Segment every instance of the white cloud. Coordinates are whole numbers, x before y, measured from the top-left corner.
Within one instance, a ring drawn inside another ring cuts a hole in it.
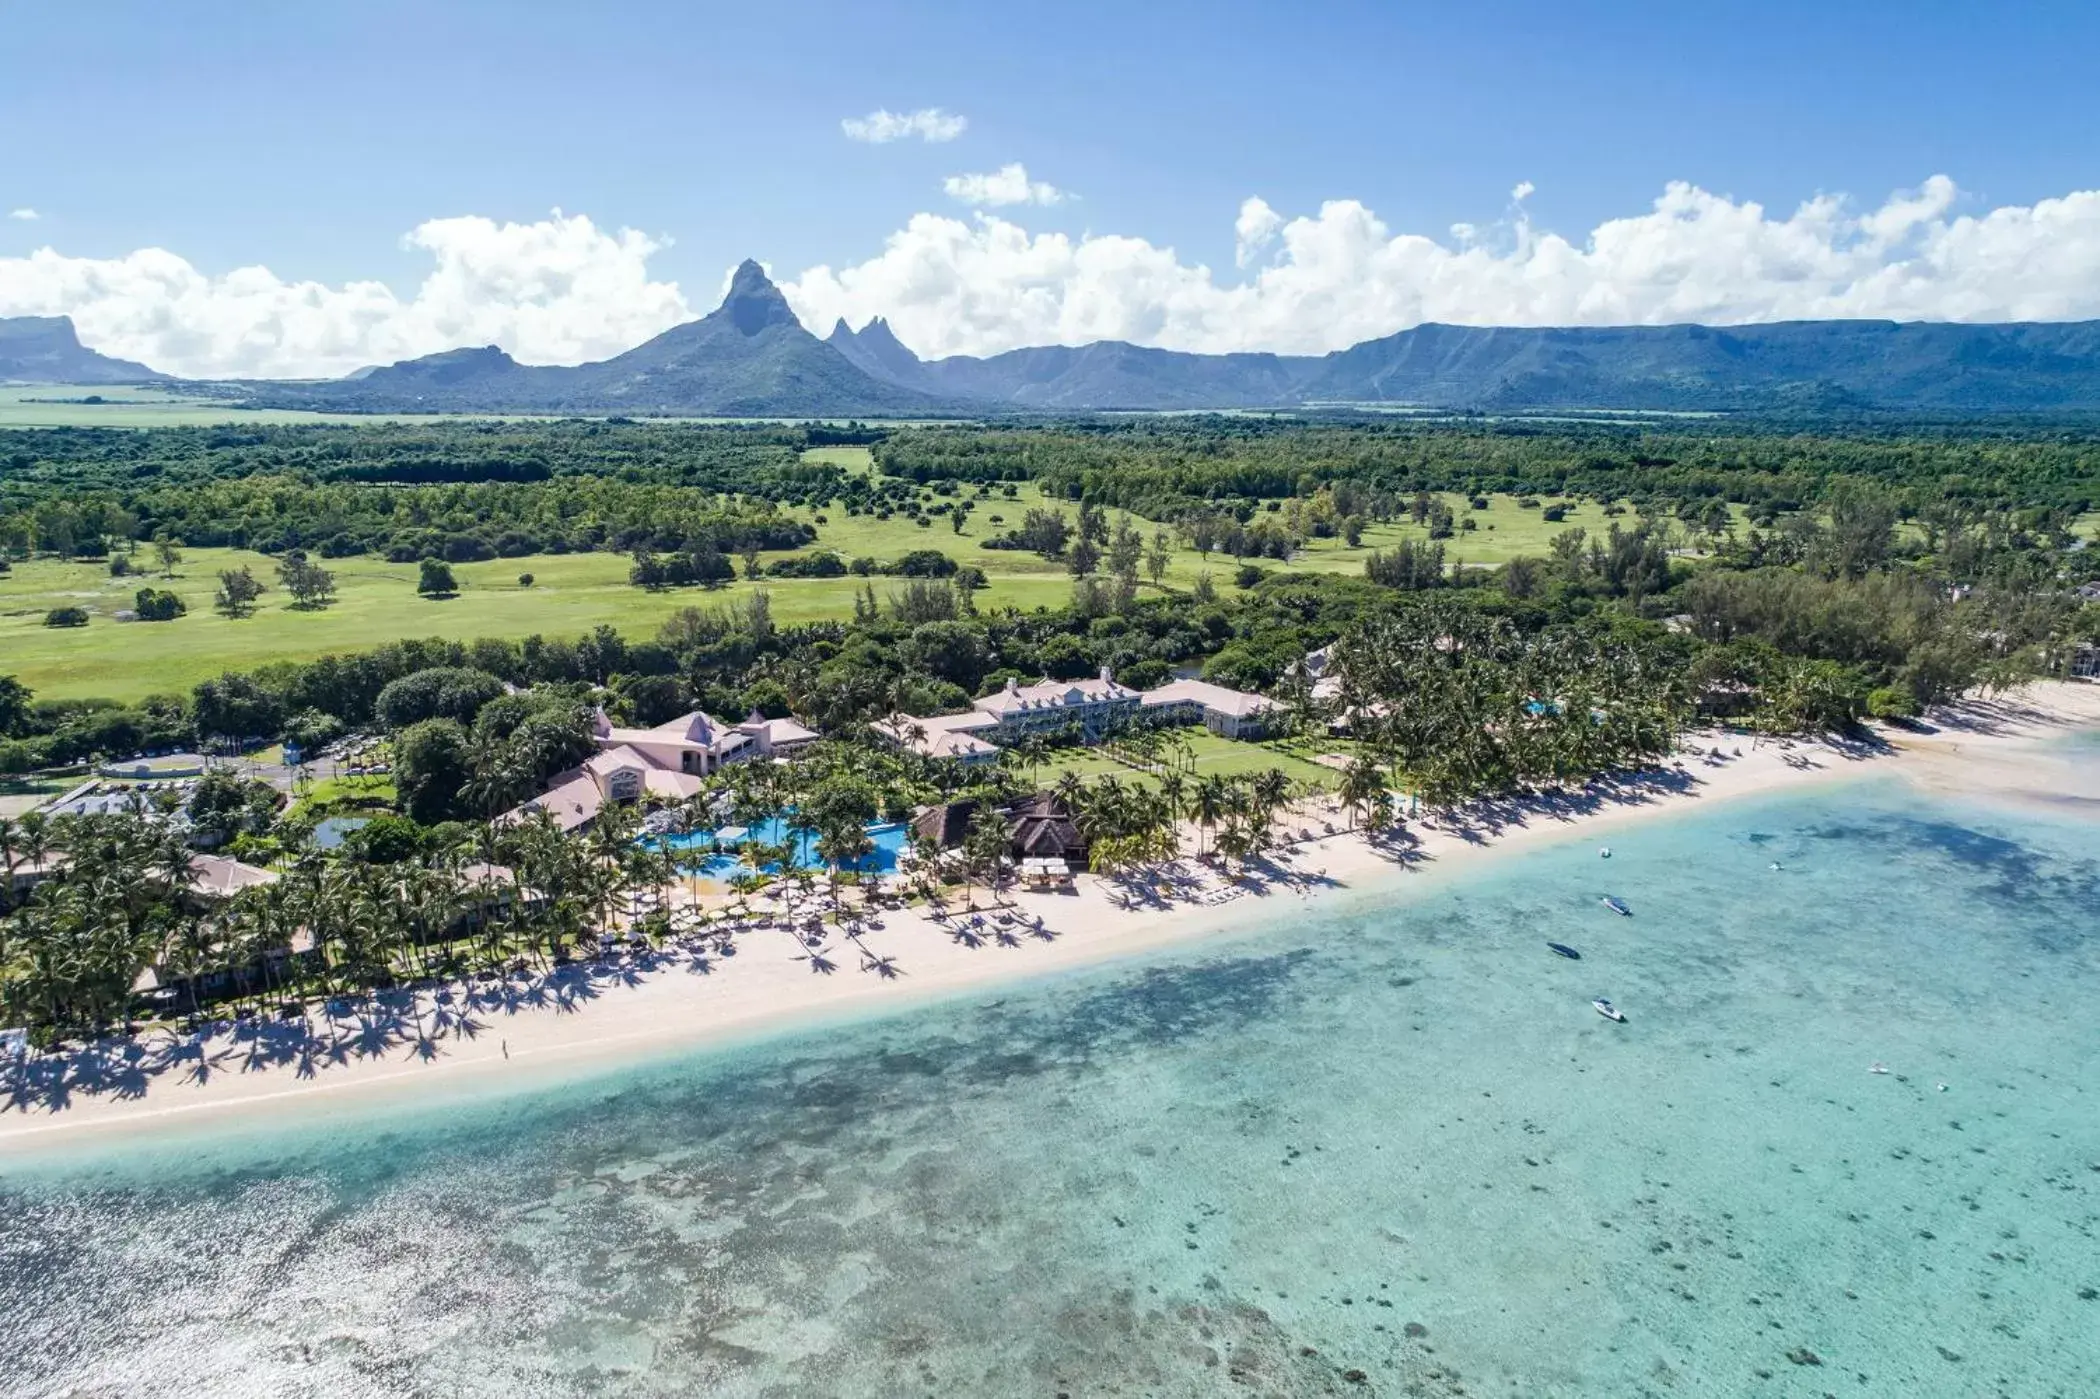
[[[586,216],[555,212],[535,223],[501,223],[475,216],[430,220],[405,235],[404,246],[430,253],[436,264],[411,297],[403,297],[376,280],[335,285],[286,280],[258,265],[211,277],[171,251],[151,247],[112,259],[74,258],[46,248],[18,258],[0,258],[0,315],[69,314],[86,344],[173,373],[196,376],[325,376],[465,345],[499,344],[527,363],[573,363],[617,353],[693,315],[677,284],[650,279],[646,261],[666,244],[632,229],[601,230]]]
[[[1513,202],[1521,203],[1535,192],[1535,185],[1530,181],[1526,180],[1519,183],[1511,189],[1511,198]]]
[[[914,350],[931,355],[1116,338],[1188,350],[1323,352],[1427,321],[1515,325],[1736,322],[1832,317],[1974,320],[2051,320],[2100,317],[2100,190],[1968,213],[1954,182],[1938,175],[1867,210],[1822,194],[1783,214],[1677,182],[1645,211],[1602,223],[1578,240],[1534,227],[1520,200],[1503,218],[1434,236],[1394,232],[1361,203],[1335,200],[1294,218],[1249,198],[1232,221],[1235,270],[1220,273],[1138,236],[1032,232],[1007,216],[917,214],[865,262],[811,268],[782,287],[807,326],[885,315]],[[111,259],[70,257],[50,247],[0,261],[0,315],[69,314],[96,349],[196,377],[325,375],[464,345],[500,344],[526,363],[572,363],[620,352],[696,313],[679,286],[649,273],[663,240],[559,212],[529,224],[460,216],[422,223],[403,241],[433,260],[427,277],[406,296],[377,281],[288,281],[260,265],[211,276],[172,251],[152,247]]]
[[[999,206],[1029,204],[1046,206],[1061,203],[1068,195],[1047,182],[1031,181],[1022,163],[1009,163],[995,172],[965,174],[946,177],[943,183],[944,190],[952,198],[970,205]]]
[[[8,218],[18,221],[30,222],[37,221],[41,216],[36,209],[29,207],[20,207],[9,211]]]
[[[841,119],[841,130],[851,140],[872,144],[883,144],[914,137],[930,143],[942,143],[954,140],[963,133],[968,124],[966,117],[934,107],[907,113],[894,113],[882,108],[861,117]]]
[[[1250,197],[1242,203],[1235,225],[1235,263],[1243,269],[1263,253],[1283,226],[1284,220],[1267,202],[1258,197]]]
[[[1533,227],[1516,186],[1512,216],[1498,225],[1454,225],[1450,241],[1393,231],[1360,202],[1341,200],[1288,220],[1258,198],[1243,203],[1233,228],[1238,281],[1139,237],[1032,232],[1004,217],[916,215],[864,263],[814,267],[782,288],[809,325],[884,316],[920,354],[989,353],[1025,345],[1116,338],[1188,350],[1324,352],[1427,321],[1475,324],[1548,325],[1703,322],[1724,324],[1799,318],[2050,320],[2100,317],[2100,190],[1963,215],[1953,181],[1939,175],[1862,213],[1841,197],[1817,195],[1785,216],[1681,182],[1671,184],[1646,212],[1606,221],[1577,241]]]

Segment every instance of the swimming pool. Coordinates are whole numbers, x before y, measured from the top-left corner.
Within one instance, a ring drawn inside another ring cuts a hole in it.
[[[825,863],[816,855],[814,835],[790,836],[784,815],[777,815],[750,827],[724,827],[730,836],[726,840],[715,830],[696,830],[647,838],[674,855],[682,871],[707,879],[726,880],[740,871],[759,870],[734,849],[751,842],[777,845],[795,841],[792,863],[796,868],[821,870]],[[842,867],[866,873],[887,874],[895,871],[900,853],[908,843],[909,827],[902,822],[873,824],[864,828],[874,847],[870,853]],[[768,865],[761,872],[779,873],[778,865]]]

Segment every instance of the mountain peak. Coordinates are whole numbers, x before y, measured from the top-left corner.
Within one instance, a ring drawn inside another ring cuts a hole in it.
[[[876,316],[859,333],[859,338],[870,343],[880,352],[887,352],[893,349],[908,355],[912,353],[897,338],[884,317]]]
[[[67,315],[53,316],[0,317],[0,341],[40,341],[52,346],[74,349],[81,349],[75,325]]]
[[[723,314],[747,337],[773,326],[798,324],[797,318],[783,295],[755,260],[746,259],[736,268],[727,294],[717,314]]]
[[[0,317],[0,381],[93,384],[147,382],[167,377],[140,364],[113,358],[83,346],[70,316],[42,316]]]

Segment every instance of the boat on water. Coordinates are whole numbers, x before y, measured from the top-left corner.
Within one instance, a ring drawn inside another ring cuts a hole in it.
[[[1602,904],[1616,914],[1629,917],[1633,914],[1630,906],[1620,899],[1614,896],[1604,896],[1601,900]]]
[[[1562,943],[1549,941],[1547,945],[1551,951],[1565,958],[1573,960],[1581,960],[1581,953],[1572,947]]]
[[[1592,1001],[1593,1007],[1600,1015],[1609,1020],[1620,1023],[1625,1023],[1627,1019],[1624,1014],[1617,1009],[1610,1000],[1603,998],[1598,998]]]

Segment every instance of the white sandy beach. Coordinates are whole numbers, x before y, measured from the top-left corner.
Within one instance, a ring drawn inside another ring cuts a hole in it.
[[[863,971],[854,945],[834,939],[835,971],[816,973],[791,933],[770,928],[740,934],[734,958],[707,957],[704,974],[686,953],[667,952],[652,966],[579,967],[558,983],[441,1003],[428,993],[382,1022],[324,1024],[296,1051],[288,1030],[245,1039],[223,1032],[186,1051],[161,1034],[73,1074],[66,1093],[50,1092],[47,1079],[0,1081],[0,1157],[133,1138],[136,1134],[353,1114],[387,1102],[431,1102],[512,1092],[688,1049],[843,1017],[890,1013],[930,999],[995,992],[997,987],[1249,928],[1293,910],[1299,901],[1350,892],[1405,895],[1411,883],[1536,845],[1575,838],[1598,839],[1668,813],[1855,776],[1899,773],[1936,792],[2040,803],[2096,803],[2100,793],[2074,790],[2042,745],[2077,728],[2100,726],[2100,687],[2048,684],[1937,716],[1929,732],[1887,731],[1883,747],[1777,742],[1699,733],[1674,767],[1557,801],[1490,804],[1448,825],[1411,821],[1405,839],[1375,844],[1355,833],[1316,834],[1344,819],[1332,810],[1301,809],[1282,824],[1317,833],[1236,883],[1185,859],[1181,868],[1204,879],[1199,897],[1127,905],[1121,886],[1086,876],[1070,891],[1007,894],[1022,915],[1040,915],[1047,931],[960,941],[921,910],[887,912],[865,944],[895,964],[895,980]]]

